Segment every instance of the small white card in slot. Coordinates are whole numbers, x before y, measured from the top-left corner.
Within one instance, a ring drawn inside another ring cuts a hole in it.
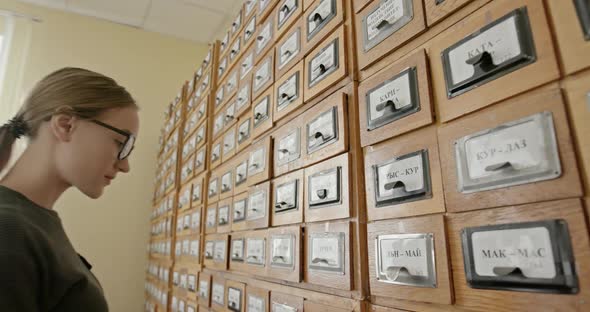
[[[266,240],[262,238],[247,238],[246,243],[246,261],[248,264],[252,264],[264,266],[265,262],[265,250]]]
[[[380,5],[362,19],[363,51],[367,52],[374,47],[410,22],[413,18],[413,0],[380,0]]]
[[[327,46],[322,49],[317,55],[315,55],[309,64],[309,76],[308,87],[312,87],[321,81],[325,77],[334,71],[339,67],[338,44],[339,39],[338,38],[333,41]]]
[[[307,35],[308,41],[314,37],[334,16],[336,16],[336,0],[321,0],[318,5],[309,15],[307,21]]]
[[[295,250],[295,236],[288,234],[284,235],[272,235],[270,239],[271,241],[271,260],[271,266],[275,267],[284,268],[294,268]]]
[[[338,140],[337,107],[331,107],[330,109],[322,113],[307,124],[307,153],[310,154],[322,148],[327,145],[337,141]]]
[[[246,217],[248,221],[264,218],[266,215],[268,198],[267,200],[267,191],[262,190],[249,195],[248,201],[249,201],[247,209]]]
[[[296,160],[300,158],[301,151],[300,136],[300,128],[296,128],[285,136],[278,139],[276,154],[277,160],[277,165],[284,165],[292,161]]]
[[[299,194],[298,185],[299,181],[300,180],[297,179],[287,182],[276,187],[274,208],[277,213],[294,210],[298,210],[298,192]]]
[[[269,112],[270,95],[267,95],[258,103],[254,106],[254,110],[253,114],[254,118],[254,123],[253,125],[255,129],[257,127],[265,121],[269,119]]]
[[[215,283],[213,283],[212,290],[212,298],[213,302],[219,305],[224,306],[225,288],[225,286],[221,284]]]
[[[301,35],[300,28],[297,28],[283,44],[279,48],[279,56],[278,65],[279,71],[288,63],[297,56],[301,49],[300,50]]]
[[[299,91],[300,75],[299,70],[286,80],[283,84],[279,86],[277,93],[277,110],[281,111],[291,103],[296,100],[300,97]]]
[[[234,261],[242,262],[244,259],[244,239],[233,239],[232,242],[231,256],[231,260]]]
[[[217,262],[224,262],[226,258],[226,248],[227,243],[224,239],[219,241],[215,241],[214,246],[214,261]]]
[[[233,221],[234,223],[239,222],[245,220],[246,214],[247,203],[247,199],[241,199],[243,200],[235,201],[234,204],[233,217]]]
[[[266,164],[266,148],[264,147],[260,147],[250,153],[248,163],[249,161],[248,172],[248,176],[252,176],[259,173],[263,172],[265,168]]]
[[[224,205],[226,206],[219,207],[218,212],[218,225],[227,225],[229,221],[229,205]]]

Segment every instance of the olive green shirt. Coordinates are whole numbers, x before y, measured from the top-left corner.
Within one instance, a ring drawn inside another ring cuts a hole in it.
[[[91,272],[91,265],[75,251],[64,230],[61,220],[56,212],[37,205],[20,193],[0,185],[0,310],[4,312],[28,312],[63,311],[108,312],[108,306],[99,282]]]

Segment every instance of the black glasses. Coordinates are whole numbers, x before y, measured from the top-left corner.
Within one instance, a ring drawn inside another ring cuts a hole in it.
[[[134,144],[136,139],[134,135],[126,131],[119,129],[97,120],[90,120],[92,122],[126,137],[125,141],[122,145],[118,154],[118,160],[123,160],[127,158],[131,153],[134,148]]]

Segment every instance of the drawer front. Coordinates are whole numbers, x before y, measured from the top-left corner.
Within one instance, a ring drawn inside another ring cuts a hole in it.
[[[205,213],[205,233],[208,234],[216,233],[217,221],[217,203],[215,203],[207,205]],[[211,258],[213,253],[209,252],[209,253],[205,252],[205,259]],[[211,247],[212,245],[210,244],[205,246],[207,252],[207,247]]]
[[[306,102],[314,98],[322,92],[335,84],[345,77],[348,73],[347,66],[347,53],[345,53],[347,46],[347,38],[345,35],[345,26],[343,25],[325,39],[323,43],[313,50],[306,56],[305,61],[304,81],[305,85],[304,97]]]
[[[429,1],[425,2],[425,10],[428,27],[438,22],[447,16],[451,14],[459,9],[473,0],[456,0],[452,1],[446,0],[437,0],[433,1]]]
[[[245,0],[244,3],[243,12],[244,20],[248,20],[256,15],[256,14],[258,7],[258,0]]]
[[[560,53],[561,61],[565,74],[570,74],[574,72],[590,66],[590,60],[584,56],[590,54],[590,5],[587,1],[581,0],[569,1],[565,2],[552,0],[547,3],[550,14],[553,20],[553,25]]]
[[[208,182],[207,193],[208,203],[210,203],[217,202],[219,199],[220,187],[220,177],[218,173],[219,172],[213,172],[209,178]]]
[[[224,107],[223,113],[224,111],[224,130],[228,130],[228,129],[236,124],[237,120],[236,109],[236,105],[235,100],[234,102],[233,99]]]
[[[313,49],[329,34],[338,26],[342,24],[345,16],[345,11],[344,0],[315,0],[310,7],[305,13],[303,23],[305,31],[303,32],[304,49],[307,53]]]
[[[198,127],[196,131],[196,135],[195,139],[197,148],[199,148],[203,147],[206,142],[207,138],[207,130],[208,122],[202,122],[202,124]]]
[[[225,123],[225,116],[223,110],[220,108],[219,112],[214,116],[213,126],[213,130],[212,135],[213,135],[213,139],[217,139],[221,135],[222,135]]]
[[[304,214],[306,222],[312,222],[346,218],[350,217],[349,188],[349,161],[348,154],[346,153],[318,164],[305,168],[305,185],[304,202],[305,212]]]
[[[424,10],[422,1],[418,0],[375,0],[362,10],[356,17],[358,43],[357,48],[359,68],[363,70],[409,40],[415,37],[426,29],[426,22],[423,14]]]
[[[434,98],[441,121],[445,122],[558,78],[559,74],[551,36],[549,30],[543,3],[532,0],[519,0],[515,1],[495,1],[483,7],[460,23],[448,29],[433,40],[429,49],[429,54],[433,80]],[[498,42],[491,45],[487,42]]]
[[[300,261],[301,255],[301,228],[298,224],[294,226],[274,228],[268,231],[267,242],[267,247],[268,255],[267,259],[268,275],[281,280],[298,283],[301,279],[301,265]]]
[[[359,87],[359,119],[361,130],[361,145],[365,146],[379,142],[388,138],[393,137],[432,123],[434,119],[433,109],[430,96],[430,85],[425,50],[420,51],[409,56],[390,66],[378,74],[362,82]]]
[[[204,145],[203,146],[199,148],[195,154],[195,174],[199,174],[204,172],[207,168],[206,163],[207,159],[207,147],[208,146]]]
[[[177,212],[178,211],[186,210],[191,208],[191,203],[192,189],[193,185],[191,183],[184,185],[180,190],[178,194],[177,208]]]
[[[207,174],[202,174],[198,176],[191,182],[192,186],[191,201],[193,207],[196,206],[203,204],[203,198],[204,200],[203,193],[204,189],[203,184],[205,180],[205,175]]]
[[[233,209],[231,217],[232,219],[232,231],[234,232],[243,230],[247,228],[246,220],[246,216],[248,204],[248,191],[241,193],[234,196],[232,206]]]
[[[268,290],[251,286],[252,285],[247,285],[246,290],[246,312],[269,312],[270,293]]]
[[[198,302],[199,306],[207,308],[208,307],[210,307],[211,299],[210,301],[211,293],[211,281],[212,279],[210,274],[205,273],[201,272],[199,275],[199,281],[197,297]]]
[[[272,214],[272,225],[275,226],[285,225],[299,223],[303,223],[303,198],[305,188],[304,179],[304,170],[299,170],[272,180],[272,200],[271,204]]]
[[[221,60],[225,55],[226,57],[227,52],[229,52],[230,39],[230,35],[229,30],[228,30],[220,41],[219,54]]]
[[[181,178],[180,180],[182,185],[186,183],[195,176],[194,165],[194,160],[195,156],[193,155],[188,158],[186,163],[184,163],[181,167]]]
[[[246,114],[247,117],[239,120],[237,127],[237,151],[239,152],[247,148],[252,141],[252,136],[253,138],[252,132],[253,128],[252,117],[248,114]]]
[[[255,39],[257,41],[253,44],[255,55],[255,64],[258,64],[264,57],[274,46],[275,37],[274,24],[274,19],[270,18],[258,27],[258,32]]]
[[[235,161],[234,194],[237,194],[247,190],[248,184],[247,182],[248,178],[248,171],[249,153],[242,153]]]
[[[226,306],[227,310],[236,312],[240,312],[245,311],[245,298],[246,286],[245,284],[229,280],[227,280],[226,283]]]
[[[269,208],[271,200],[270,181],[268,181],[263,183],[250,187],[248,191],[248,201],[246,209],[246,225],[248,229],[253,229],[266,228],[269,226],[270,214],[270,208]]]
[[[344,152],[348,150],[348,133],[347,98],[345,92],[337,92],[331,96],[304,113],[303,118],[305,125],[302,135],[304,136],[305,145],[303,150],[305,166],[310,165]]]
[[[305,260],[305,282],[335,289],[352,290],[351,258],[350,239],[351,225],[349,221],[341,222],[319,224],[311,224],[307,226],[305,246],[306,253]]]
[[[368,220],[376,220],[445,212],[442,178],[441,175],[436,127],[431,126],[364,149],[365,161],[365,177],[367,210]]]
[[[255,36],[257,29],[258,25],[257,24],[257,19],[255,15],[250,18],[249,18],[247,23],[246,23],[242,32],[242,41],[244,49],[249,48],[252,43],[256,41]]]
[[[442,169],[445,187],[445,199],[447,210],[453,212],[556,199],[581,196],[582,192],[562,95],[557,86],[551,86],[515,98],[473,114],[439,128],[439,137]]]
[[[298,20],[303,12],[303,7],[302,0],[280,0],[273,13],[275,21],[275,28],[276,38],[281,38],[289,28],[294,23]]]
[[[228,72],[229,66],[229,54],[231,53],[228,53],[219,60],[217,71],[217,76],[219,80],[223,80],[226,76]]]
[[[369,224],[367,228],[368,233],[367,242],[371,293],[376,296],[387,298],[405,299],[411,297],[413,301],[444,304],[452,304],[450,275],[444,217],[442,214],[427,216],[374,222]]]
[[[254,231],[246,232],[245,237],[245,260],[247,272],[251,275],[260,276],[267,276],[267,272],[266,259],[268,255],[267,246],[267,230],[260,230]]]
[[[252,94],[253,98],[257,98],[274,83],[274,52],[270,51],[263,59],[254,69],[252,83]]]
[[[258,17],[259,23],[263,23],[263,21],[269,17],[268,20],[272,20],[273,18],[269,16],[273,10],[276,5],[278,4],[279,0],[258,0],[257,19]]]
[[[232,44],[230,48],[230,51],[228,57],[228,68],[232,68],[233,66],[239,59],[242,54],[242,41],[241,37],[238,37]]]
[[[212,280],[211,299],[211,307],[213,311],[217,312],[221,312],[226,311],[225,307],[226,303],[226,280],[217,276],[213,276]]]
[[[226,162],[234,156],[236,151],[237,137],[236,133],[237,127],[235,124],[234,126],[229,129],[225,134],[223,138],[222,160],[224,163]]]
[[[210,162],[212,171],[213,170],[221,164],[222,148],[223,142],[223,137],[220,136],[220,137],[213,142],[212,146]]]
[[[305,144],[304,135],[303,119],[302,116],[298,116],[289,123],[283,126],[273,133],[274,145],[274,175],[275,177],[300,168],[304,167],[304,148]]]
[[[239,119],[242,115],[250,109],[252,101],[252,88],[251,79],[246,80],[241,80],[240,83],[235,100],[236,110],[236,115]]]
[[[279,79],[275,82],[274,89],[275,104],[273,107],[274,112],[273,114],[273,118],[275,122],[286,116],[291,112],[295,110],[303,104],[304,93],[303,92],[303,83],[304,63],[300,62],[287,72]]]
[[[223,86],[225,90],[226,101],[230,101],[235,98],[234,97],[237,92],[238,92],[239,84],[239,68],[236,67],[229,73],[226,80],[224,85]]]
[[[565,82],[565,91],[567,98],[567,104],[569,111],[570,124],[574,133],[573,137],[576,139],[577,154],[580,166],[580,172],[582,176],[585,188],[585,195],[590,196],[590,125],[588,121],[590,117],[590,74],[586,73]]]
[[[283,77],[288,70],[303,59],[304,54],[303,51],[303,43],[302,39],[303,33],[302,21],[300,18],[285,34],[276,44],[275,55],[276,64],[275,69],[275,73],[276,77]]]
[[[244,25],[243,23],[244,19],[243,11],[242,8],[234,18],[231,25],[230,30],[230,41],[234,41],[237,37],[242,29]]]
[[[254,54],[255,46],[251,46],[244,54],[241,59],[240,62],[240,81],[252,79],[251,78],[252,74],[255,64],[254,60],[255,60]]]
[[[585,302],[580,306],[580,300],[588,296],[587,289],[589,269],[588,264],[579,262],[587,258],[590,250],[583,209],[579,199],[564,200],[506,207],[452,215],[448,217],[449,239],[456,304],[474,311],[486,311],[489,304],[498,309],[506,309],[514,311],[529,311],[531,302],[550,310],[585,310]]]
[[[234,192],[233,190],[234,178],[234,169],[231,162],[224,166],[220,169],[221,175],[219,184],[220,194],[220,199],[225,199],[229,197],[233,196]],[[225,222],[229,222],[229,217],[227,217]]]
[[[231,224],[230,215],[233,201],[232,198],[228,198],[219,201],[217,205],[217,216],[216,220],[217,224],[217,233],[227,233],[231,231]]]
[[[270,310],[279,312],[281,311],[285,311],[298,312],[303,311],[304,305],[304,300],[302,297],[298,297],[293,295],[280,293],[275,291],[271,291]]]
[[[238,233],[232,233],[231,237],[230,250],[230,264],[229,262],[230,271],[235,272],[242,272],[247,273],[245,261],[246,249],[246,240],[245,238],[247,233],[243,232]]]
[[[273,124],[273,112],[274,100],[273,89],[269,88],[256,99],[253,102],[251,119],[252,117],[253,136],[252,134],[254,140],[272,128]]]

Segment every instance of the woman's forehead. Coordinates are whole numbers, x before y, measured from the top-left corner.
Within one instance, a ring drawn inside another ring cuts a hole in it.
[[[97,117],[99,120],[109,124],[112,126],[131,133],[137,136],[139,129],[139,116],[137,108],[133,107],[125,107],[123,108],[115,108],[106,110]]]

